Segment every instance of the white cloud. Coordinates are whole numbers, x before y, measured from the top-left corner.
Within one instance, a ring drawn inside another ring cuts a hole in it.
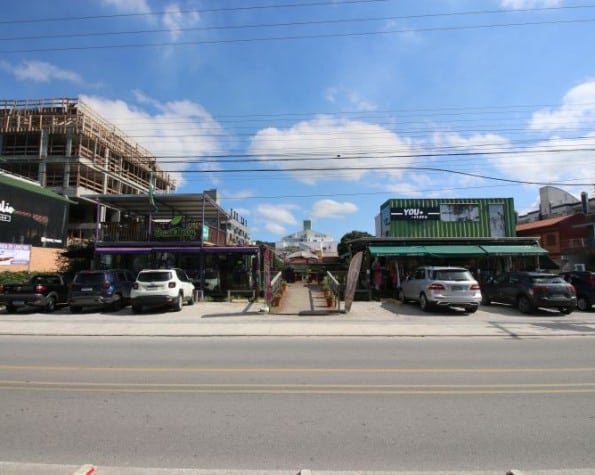
[[[556,137],[540,141],[531,146],[521,148],[504,138],[495,134],[475,135],[468,138],[463,137],[458,134],[438,134],[434,136],[434,140],[437,145],[455,146],[460,151],[467,151],[479,154],[491,152],[484,158],[483,167],[477,165],[478,161],[467,161],[467,167],[461,171],[482,175],[499,176],[508,179],[530,182],[539,182],[543,183],[576,179],[578,169],[587,171],[586,181],[595,181],[595,170],[590,165],[592,161],[590,149],[595,141],[595,132],[582,138],[566,139]],[[457,179],[459,185],[479,184],[482,179],[460,175]],[[499,174],[485,171],[485,164],[491,165]],[[572,162],[572,167],[564,165]]]
[[[173,101],[162,103],[140,94],[145,100],[140,103],[157,109],[155,114],[120,100],[113,100],[92,96],[81,96],[81,100],[129,136],[133,140],[157,156],[161,168],[172,170],[179,186],[184,183],[183,172],[191,168],[193,163],[203,170],[217,170],[219,165],[205,161],[197,164],[197,158],[221,153],[223,148],[221,141],[225,140],[225,134],[222,128],[203,107],[188,100]]]
[[[530,124],[532,130],[546,131],[565,130],[579,128],[587,126],[595,126],[595,81],[590,81],[581,84],[573,88],[564,96],[561,107],[556,110],[547,109],[543,109],[533,114]]]
[[[105,6],[113,8],[117,11],[127,13],[138,13],[146,16],[142,19],[149,23],[155,23],[158,19],[169,32],[171,39],[175,41],[182,35],[181,29],[191,27],[197,24],[201,20],[198,11],[190,11],[180,8],[179,3],[171,3],[167,5],[162,9],[163,13],[160,19],[157,16],[157,12],[152,10],[147,0],[100,0]]]
[[[112,7],[119,11],[123,12],[142,13],[151,13],[151,8],[146,0],[100,0],[105,6]]]
[[[275,235],[281,236],[289,234],[288,233],[288,229],[283,226],[277,223],[270,221],[265,224],[264,229],[268,232]]]
[[[378,109],[377,105],[370,101],[362,97],[360,93],[348,90],[342,86],[336,86],[332,87],[329,87],[322,93],[326,101],[334,104],[340,101],[345,103],[349,108],[358,111],[365,112],[374,111]]]
[[[0,67],[4,70],[13,74],[17,79],[24,80],[29,80],[37,82],[43,82],[47,83],[55,80],[64,81],[80,84],[84,82],[82,78],[78,73],[60,68],[47,62],[35,61],[26,61],[26,60],[17,65],[13,65],[4,61],[0,63]]]
[[[261,204],[252,211],[253,220],[258,228],[263,228],[269,233],[276,235],[280,237],[284,235],[288,234],[288,227],[293,227],[297,226],[297,220],[291,211],[299,209],[296,205],[288,204]]]
[[[403,140],[391,131],[380,126],[364,122],[339,119],[326,116],[320,116],[309,121],[303,121],[288,129],[269,128],[259,131],[252,139],[249,149],[250,153],[257,156],[261,160],[288,172],[296,179],[302,182],[312,184],[322,180],[340,180],[357,181],[371,171],[365,167],[404,166],[412,164],[414,159],[406,156],[414,151],[415,145]],[[402,176],[402,170],[385,170],[382,175]],[[308,168],[308,171],[296,171],[291,168]]]
[[[196,12],[182,12],[180,8],[177,4],[171,4],[166,7],[165,13],[162,18],[162,22],[168,29],[173,40],[180,38],[181,33],[180,28],[187,28],[197,24],[200,20],[200,15]]]
[[[314,218],[339,219],[344,217],[345,215],[354,213],[358,211],[358,207],[354,203],[345,202],[341,203],[330,199],[326,199],[315,202],[311,211],[311,216]]]
[[[290,211],[295,207],[291,205],[261,204],[255,208],[255,215],[259,218],[265,220],[287,225],[297,225],[297,220]]]
[[[501,0],[501,6],[506,9],[518,10],[534,8],[542,8],[555,7],[561,4],[563,0]]]

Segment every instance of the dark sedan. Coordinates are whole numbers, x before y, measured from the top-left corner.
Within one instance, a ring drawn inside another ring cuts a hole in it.
[[[508,304],[515,306],[523,313],[532,313],[537,307],[558,309],[563,314],[571,314],[577,308],[577,301],[575,288],[559,276],[555,275],[536,272],[508,272],[496,276],[488,280],[482,287],[482,303],[488,305],[492,302]]]

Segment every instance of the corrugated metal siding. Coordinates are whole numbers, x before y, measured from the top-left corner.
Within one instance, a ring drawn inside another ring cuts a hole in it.
[[[392,208],[402,207],[415,208],[421,208],[438,207],[442,204],[478,204],[480,208],[480,222],[446,222],[438,220],[391,220],[390,231],[390,237],[434,238],[439,237],[491,237],[488,204],[502,204],[504,208],[505,237],[515,237],[516,217],[514,211],[514,202],[512,198],[488,198],[474,199],[467,198],[463,199],[390,199],[382,207],[388,206]]]

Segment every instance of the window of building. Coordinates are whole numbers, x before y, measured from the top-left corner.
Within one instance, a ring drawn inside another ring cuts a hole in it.
[[[480,208],[478,204],[460,204],[455,203],[451,204],[440,204],[440,220],[446,222],[480,222]]]

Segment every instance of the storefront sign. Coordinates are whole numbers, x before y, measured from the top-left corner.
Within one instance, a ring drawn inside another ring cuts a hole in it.
[[[31,254],[31,246],[27,245],[7,243],[0,243],[0,265],[4,266],[13,265],[29,265]]]
[[[399,207],[397,208],[391,208],[391,219],[396,220],[440,220],[440,207]]]

